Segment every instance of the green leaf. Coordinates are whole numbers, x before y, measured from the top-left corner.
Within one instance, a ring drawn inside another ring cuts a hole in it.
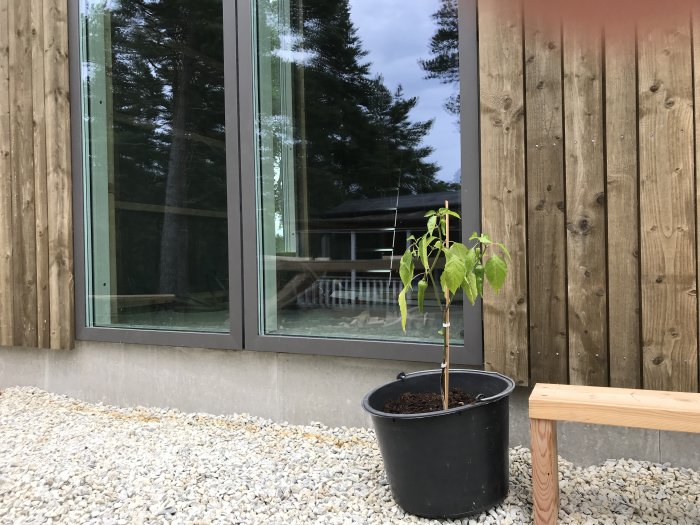
[[[401,322],[403,331],[406,332],[407,316],[407,306],[406,293],[409,288],[404,288],[399,294],[398,299],[401,315]]]
[[[437,214],[436,213],[436,212],[432,210],[430,211],[429,211],[423,216],[426,217],[431,217]]]
[[[440,208],[439,213],[442,215],[449,215],[456,218],[461,220],[461,216],[456,212],[448,209],[446,208]]]
[[[493,244],[493,242],[487,234],[481,234],[481,235],[476,232],[474,232],[469,239],[470,241],[477,240],[482,244]]]
[[[499,243],[496,245],[498,245],[506,256],[508,260],[509,261],[513,260],[512,259],[508,249],[507,248],[503,243]]]
[[[477,280],[475,274],[470,272],[466,276],[462,285],[466,295],[471,304],[474,305],[478,296]]]
[[[466,267],[466,273],[472,273],[478,262],[478,255],[476,249],[470,248],[467,252],[465,261]]]
[[[436,227],[438,218],[437,215],[432,215],[429,219],[427,223],[427,230],[429,234],[432,234]]]
[[[425,296],[428,286],[428,282],[424,279],[418,282],[418,306],[420,312],[424,312],[424,302]]]
[[[498,256],[492,256],[486,263],[484,269],[486,278],[493,289],[497,292],[502,288],[506,278],[508,270],[506,262]]]
[[[451,293],[455,294],[461,286],[464,279],[465,278],[466,268],[464,260],[458,256],[452,255],[448,257],[440,279],[443,289],[448,289]]]
[[[428,251],[428,247],[429,243],[427,238],[425,236],[420,239],[418,244],[419,250],[419,255],[424,268],[427,269],[429,268]]]
[[[469,249],[464,245],[460,243],[455,243],[450,246],[448,254],[448,258],[457,257],[461,259],[466,265]]]
[[[414,274],[414,268],[413,255],[411,250],[407,250],[402,257],[400,263],[400,267],[399,271],[400,277],[405,288],[410,287]]]

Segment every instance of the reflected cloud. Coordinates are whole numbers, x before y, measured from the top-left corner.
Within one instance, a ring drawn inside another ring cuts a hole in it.
[[[423,141],[434,150],[428,159],[441,167],[438,179],[452,183],[460,170],[460,132],[457,119],[443,107],[448,100],[458,94],[458,85],[447,85],[436,79],[427,79],[426,71],[421,67],[420,60],[430,57],[430,41],[436,30],[436,23],[432,16],[441,6],[441,0],[350,0],[351,17],[357,29],[370,62],[372,73],[382,76],[387,86],[391,89],[402,87],[407,97],[418,97],[418,103],[411,113],[413,119],[419,121],[433,120],[433,127]]]

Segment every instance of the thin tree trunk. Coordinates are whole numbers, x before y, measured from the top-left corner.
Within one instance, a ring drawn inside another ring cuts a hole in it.
[[[172,138],[165,195],[165,206],[185,207],[187,195],[187,138],[186,127],[188,119],[188,108],[190,89],[194,66],[192,57],[183,53],[181,66],[173,93],[174,109],[172,127]],[[160,255],[160,293],[171,293],[182,294],[187,292],[189,287],[188,256],[189,233],[185,216],[172,213],[165,213],[163,220]],[[192,30],[187,40],[191,45],[192,35]]]

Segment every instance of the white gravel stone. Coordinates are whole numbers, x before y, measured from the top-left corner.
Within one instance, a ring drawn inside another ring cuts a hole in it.
[[[144,408],[126,409],[90,404],[28,388],[12,388],[0,392],[0,525],[41,524],[271,524],[356,524],[441,523],[404,514],[391,498],[373,432],[365,429],[330,428],[317,424],[295,427],[245,415],[223,417]],[[696,471],[621,459],[583,470],[561,460],[561,524],[700,524],[700,476]],[[518,448],[511,450],[511,492],[504,504],[482,515],[444,523],[512,525],[531,523],[531,471],[529,450]]]

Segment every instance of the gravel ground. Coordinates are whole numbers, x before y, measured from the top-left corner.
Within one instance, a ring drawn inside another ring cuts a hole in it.
[[[0,393],[0,524],[58,523],[75,524],[179,523],[344,524],[438,523],[404,514],[392,500],[371,430],[278,424],[246,415],[223,417],[150,409],[124,409],[90,404],[28,388],[12,388]],[[562,523],[605,524],[700,523],[700,473],[689,470],[625,460],[583,470],[561,461]],[[518,448],[511,450],[511,494],[502,506],[480,516],[450,523],[530,524],[531,520],[530,457],[527,449]]]

